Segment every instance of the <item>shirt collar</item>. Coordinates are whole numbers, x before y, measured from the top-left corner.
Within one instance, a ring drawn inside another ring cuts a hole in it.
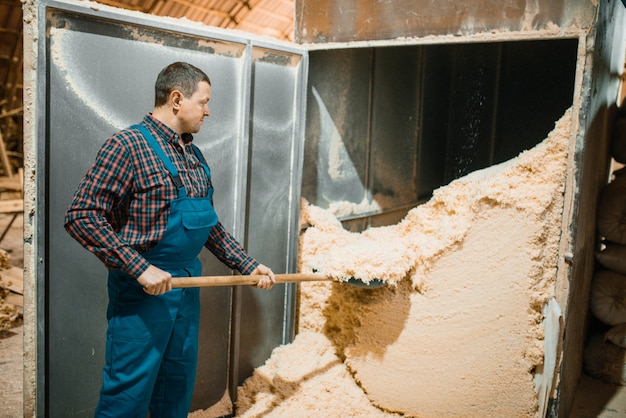
[[[168,126],[157,119],[151,114],[153,113],[148,113],[144,119],[145,123],[152,127],[157,133],[161,138],[173,144],[178,144],[178,134]],[[183,141],[186,145],[193,141],[193,135],[185,132],[182,136]]]

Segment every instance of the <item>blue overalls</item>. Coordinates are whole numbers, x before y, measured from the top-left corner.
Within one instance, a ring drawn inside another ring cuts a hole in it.
[[[174,289],[159,296],[148,295],[134,278],[119,270],[110,270],[108,280],[109,303],[107,313],[108,325],[106,343],[106,363],[103,370],[103,383],[95,417],[144,418],[149,408],[151,418],[164,418],[187,417],[195,381],[198,348],[199,306],[199,288]],[[177,185],[179,197],[171,201],[167,228],[162,239],[150,250],[142,255],[152,264],[170,273],[174,277],[201,275],[202,268],[198,256],[213,226],[217,224],[218,218],[212,204],[213,188],[209,187],[209,196],[201,198],[188,197],[175,167],[149,131],[141,125],[135,125],[162,160]],[[210,180],[210,171],[196,147],[193,147],[206,172]]]

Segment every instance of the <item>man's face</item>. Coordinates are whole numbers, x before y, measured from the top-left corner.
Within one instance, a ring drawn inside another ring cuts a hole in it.
[[[180,103],[180,108],[177,116],[178,116],[183,133],[188,133],[193,134],[199,132],[202,126],[204,118],[210,116],[210,112],[208,104],[210,100],[211,86],[206,82],[202,81],[198,83],[196,90],[191,97],[183,97]]]

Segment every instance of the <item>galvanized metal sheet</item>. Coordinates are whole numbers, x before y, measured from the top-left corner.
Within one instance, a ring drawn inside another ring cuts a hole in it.
[[[249,236],[248,245],[252,253],[258,254],[261,260],[272,260],[272,267],[277,272],[297,271],[296,258],[286,256],[295,254],[299,237],[299,220],[290,215],[297,212],[300,205],[300,176],[286,175],[293,172],[301,172],[302,143],[293,140],[293,133],[303,131],[304,126],[301,122],[304,114],[297,111],[304,106],[304,85],[300,80],[306,80],[306,59],[265,47],[257,46],[253,48],[253,81],[250,125],[253,139],[250,146],[251,177],[249,181],[249,198],[251,202],[248,213],[249,227],[256,233]],[[241,384],[245,378],[251,375],[253,369],[263,364],[276,346],[291,342],[295,328],[293,316],[287,315],[279,324],[276,319],[283,315],[284,306],[295,306],[296,285],[279,285],[268,295],[255,289],[245,288],[241,293],[242,308],[238,317],[241,349],[238,356],[236,384]]]
[[[397,0],[364,2],[352,0],[295,0],[295,40],[300,43],[318,43],[385,40],[412,37],[423,37],[441,35],[466,36],[497,31],[509,32],[516,31],[533,31],[548,28],[554,25],[565,29],[570,28],[582,29],[591,27],[595,20],[596,7],[595,2],[584,0],[511,0],[497,1],[471,0],[458,1],[442,0]]]
[[[302,185],[303,195],[312,202],[323,207],[328,207],[331,202],[361,202],[368,199],[369,185],[366,176],[368,169],[370,114],[370,94],[372,51],[368,49],[342,49],[314,53],[315,59],[310,60],[307,108],[305,154],[305,165],[308,169]]]

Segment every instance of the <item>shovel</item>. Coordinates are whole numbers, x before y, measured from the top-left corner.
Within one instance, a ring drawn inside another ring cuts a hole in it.
[[[172,288],[206,287],[217,286],[256,285],[263,276],[261,275],[227,275],[225,276],[210,276],[188,277],[172,277]],[[328,281],[335,280],[322,274],[312,273],[298,273],[296,274],[275,274],[276,283],[295,283],[315,281]],[[383,281],[378,279],[374,279],[366,283],[363,280],[352,277],[345,282],[353,286],[365,288],[375,288],[383,286]]]

